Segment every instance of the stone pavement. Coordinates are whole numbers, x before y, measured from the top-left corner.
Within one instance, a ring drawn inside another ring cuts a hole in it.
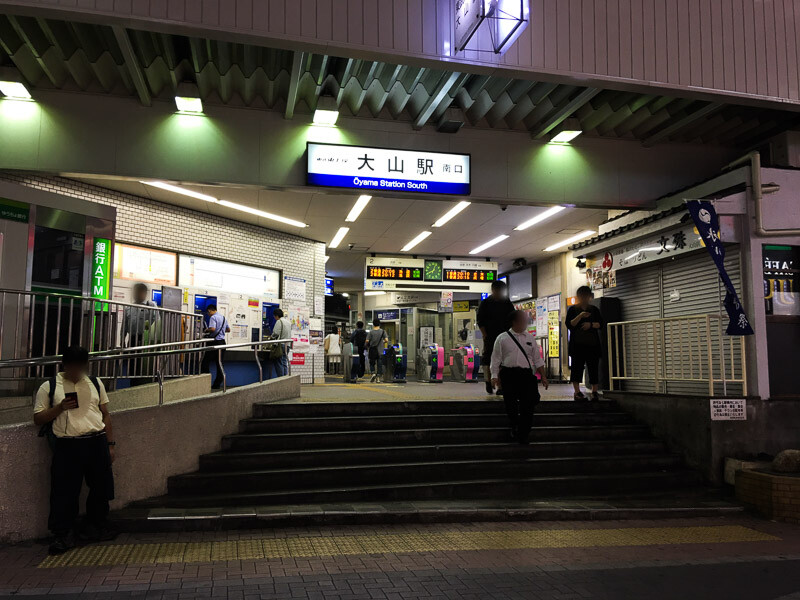
[[[78,549],[60,557],[47,558],[45,545],[34,543],[0,548],[0,597],[118,598],[177,599],[183,598],[372,600],[417,598],[464,599],[557,599],[606,598],[689,599],[696,598],[755,599],[790,598],[800,591],[800,527],[742,516],[645,521],[485,523],[338,527],[222,532],[139,534],[124,534],[112,543]]]

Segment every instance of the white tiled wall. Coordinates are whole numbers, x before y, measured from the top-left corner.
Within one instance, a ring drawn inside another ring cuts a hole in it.
[[[324,314],[313,315],[314,297],[324,297],[324,244],[277,231],[123,193],[60,177],[0,172],[0,179],[34,188],[113,206],[117,209],[116,239],[120,242],[159,248],[282,270],[284,275],[306,279],[308,304],[313,316],[324,318]],[[306,366],[293,366],[293,372],[301,375],[305,384],[324,377],[324,366],[321,353],[312,363],[310,354],[306,356]]]

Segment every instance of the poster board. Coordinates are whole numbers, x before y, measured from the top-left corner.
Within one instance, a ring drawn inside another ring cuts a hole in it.
[[[550,311],[547,313],[548,317],[548,354],[549,358],[558,358],[560,355],[560,328],[559,315],[558,311]]]
[[[310,311],[308,306],[304,304],[289,304],[287,309],[289,318],[291,325],[291,336],[294,343],[292,348],[296,352],[304,352],[309,349],[310,341]]]

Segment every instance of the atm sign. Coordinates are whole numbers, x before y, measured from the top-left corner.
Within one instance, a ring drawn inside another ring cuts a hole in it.
[[[494,282],[497,278],[497,270],[491,270],[459,269],[444,269],[444,281],[484,282]]]
[[[421,268],[417,267],[412,267],[408,268],[404,267],[368,266],[367,267],[367,279],[386,280],[398,280],[419,281],[423,281],[423,272]]]
[[[111,279],[110,274],[111,240],[104,238],[93,238],[92,265],[92,277],[91,279],[92,297],[100,299],[108,299]]]

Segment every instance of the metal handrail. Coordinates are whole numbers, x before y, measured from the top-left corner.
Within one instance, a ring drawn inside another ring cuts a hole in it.
[[[61,298],[75,300],[82,300],[88,302],[108,303],[121,306],[125,306],[145,310],[150,310],[183,315],[185,316],[198,317],[198,313],[180,311],[156,306],[148,306],[140,304],[125,302],[112,299],[95,298],[89,296],[66,294],[44,290],[20,290],[5,288],[0,288],[0,294],[4,293],[24,295],[46,296],[58,299]]]

